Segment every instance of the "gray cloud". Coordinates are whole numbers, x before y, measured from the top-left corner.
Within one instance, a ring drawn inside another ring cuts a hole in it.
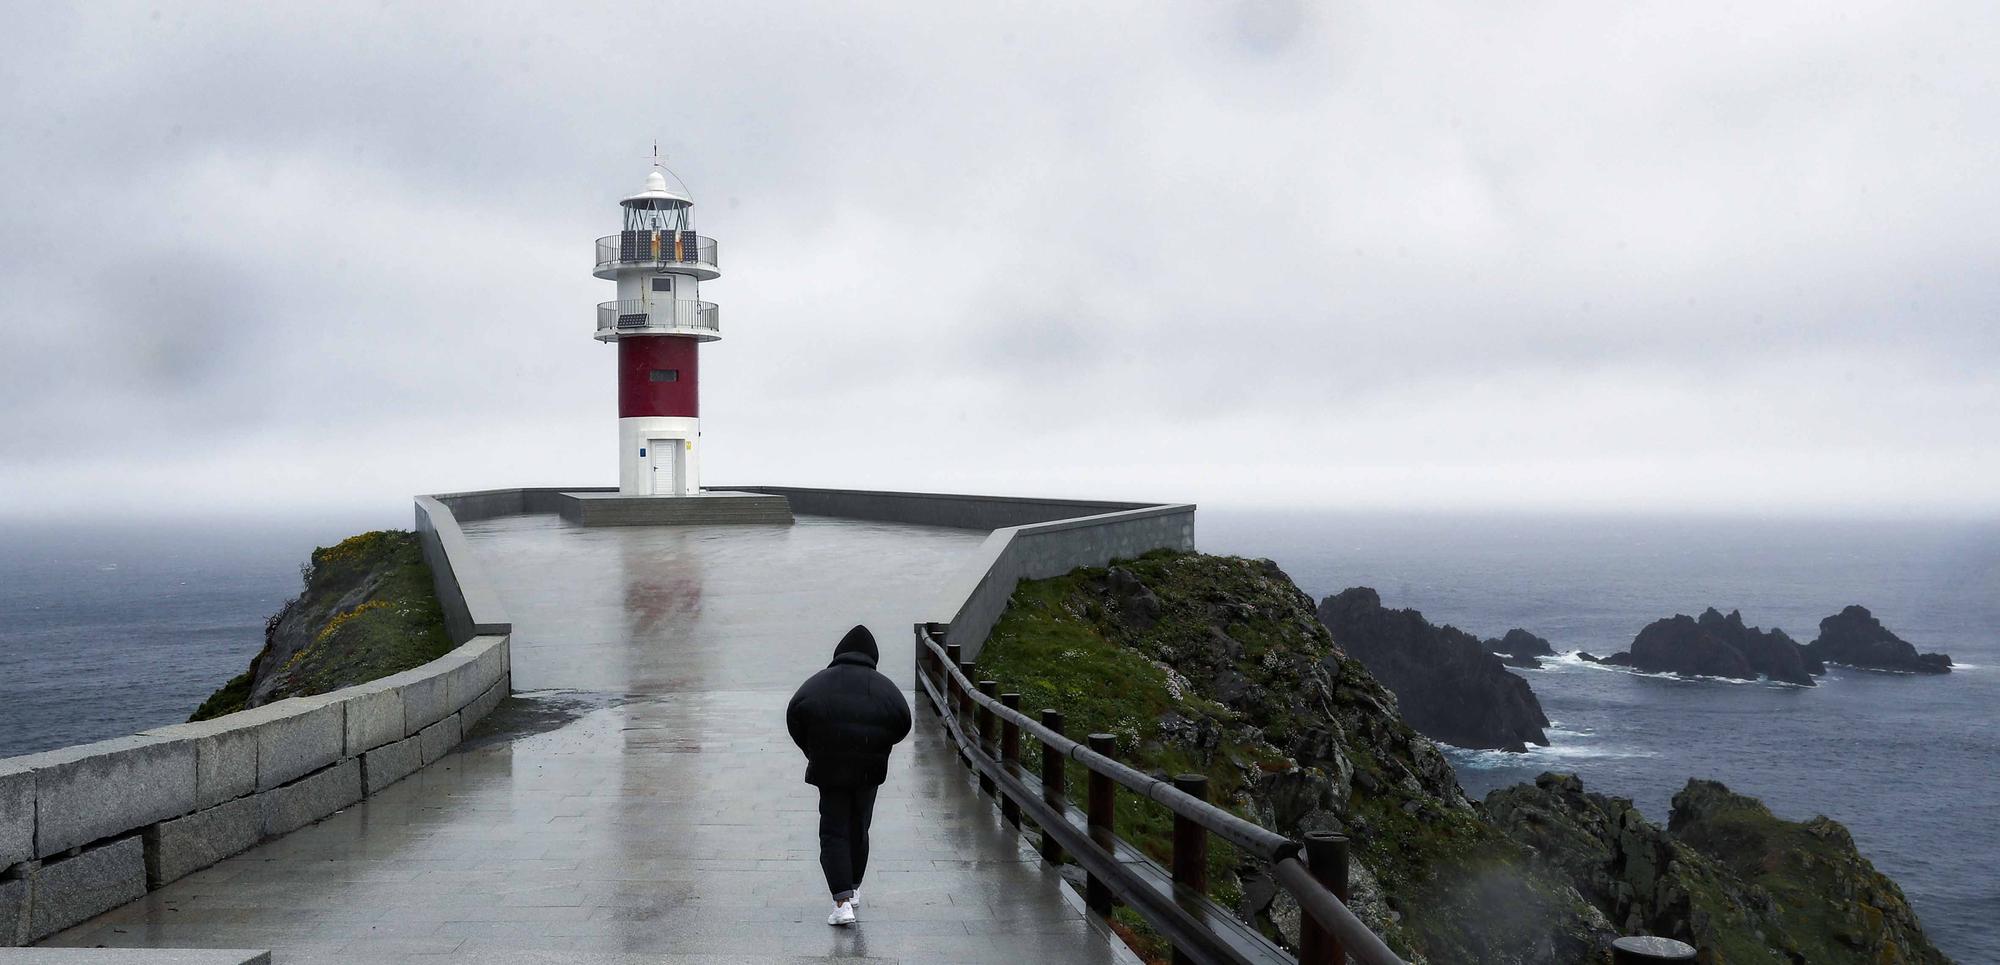
[[[1991,163],[2000,153],[2000,15],[1986,5],[1806,4],[1735,9],[1259,3],[1090,7],[733,4],[707,9],[448,6],[15,6],[0,27],[0,406],[0,514],[116,494],[133,509],[185,507],[212,493],[269,508],[397,505],[413,490],[603,480],[613,470],[610,350],[589,341],[592,303],[609,297],[586,261],[657,136],[696,195],[701,230],[722,239],[724,340],[704,351],[704,414],[712,479],[1372,505],[1994,512],[1999,433],[2000,196]]]

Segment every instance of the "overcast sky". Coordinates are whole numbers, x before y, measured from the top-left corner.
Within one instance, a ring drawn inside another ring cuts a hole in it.
[[[614,348],[593,341],[594,305],[614,292],[590,274],[593,238],[618,229],[617,198],[639,187],[655,137],[693,193],[698,229],[720,240],[722,340],[703,348],[704,481],[1196,500],[1212,505],[1993,515],[2000,505],[2000,7],[1990,3],[1396,3],[808,4],[477,5],[0,3],[0,515],[59,513],[94,504],[135,512],[395,510],[417,491],[615,482]]]

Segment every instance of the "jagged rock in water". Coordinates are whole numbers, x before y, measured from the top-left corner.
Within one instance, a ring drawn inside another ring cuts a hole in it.
[[[1635,638],[1629,652],[1631,666],[1643,672],[1668,672],[1693,676],[1712,676],[1754,680],[1761,674],[1772,680],[1808,686],[1815,685],[1799,645],[1777,628],[1767,632],[1744,624],[1739,611],[1724,616],[1711,607],[1697,619],[1683,614],[1649,623]]]
[[[1851,605],[1821,621],[1819,637],[1805,648],[1815,658],[1822,661],[1870,669],[1920,673],[1949,673],[1952,666],[1951,657],[1942,653],[1919,653],[1914,646],[1896,636],[1862,606]]]
[[[1494,653],[1523,658],[1529,658],[1555,655],[1555,651],[1549,641],[1522,628],[1509,629],[1501,638],[1488,639],[1485,643],[1487,649]]]
[[[1675,797],[1668,829],[1650,823],[1626,799],[1585,792],[1576,775],[1544,773],[1534,783],[1493,791],[1482,805],[1491,819],[1547,866],[1560,872],[1622,932],[1654,934],[1689,942],[1709,955],[1704,961],[1747,963],[1943,963],[1949,960],[1931,946],[1899,889],[1858,854],[1844,827],[1822,816],[1800,824],[1778,819],[1753,798],[1733,793],[1719,783],[1693,780]]]
[[[1621,652],[1600,658],[1586,651],[1579,651],[1577,655],[1579,659],[1586,662],[1610,666],[1617,666],[1628,667],[1632,664],[1630,652]]]
[[[1395,694],[1405,719],[1429,737],[1463,747],[1523,751],[1527,742],[1546,746],[1547,718],[1526,680],[1511,673],[1476,637],[1450,626],[1433,626],[1417,610],[1386,610],[1375,590],[1358,586],[1323,600],[1316,611],[1338,646],[1361,663]]]

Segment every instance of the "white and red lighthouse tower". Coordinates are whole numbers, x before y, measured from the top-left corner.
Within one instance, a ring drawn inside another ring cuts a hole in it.
[[[595,277],[617,282],[617,300],[599,304],[596,339],[617,345],[620,465],[619,494],[629,496],[695,495],[700,493],[699,344],[720,338],[717,304],[699,299],[699,283],[718,278],[715,240],[695,234],[690,199],[684,185],[656,162],[642,190],[621,200],[623,230],[596,242]]]

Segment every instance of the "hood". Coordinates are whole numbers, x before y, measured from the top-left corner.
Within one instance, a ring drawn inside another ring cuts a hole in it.
[[[879,660],[879,652],[872,633],[864,626],[856,625],[841,639],[834,652],[834,663],[858,663],[864,657],[867,666],[875,667]]]

